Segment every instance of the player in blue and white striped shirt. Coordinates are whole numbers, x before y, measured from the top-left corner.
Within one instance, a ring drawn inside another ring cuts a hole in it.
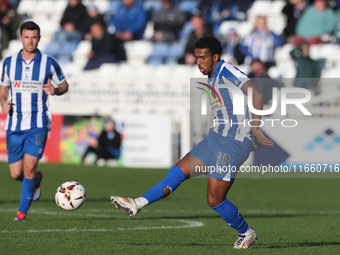
[[[252,88],[252,96],[254,108],[258,110],[262,110],[262,94],[246,76],[236,68],[220,59],[222,52],[221,44],[215,37],[202,37],[195,44],[195,55],[199,69],[203,74],[208,76],[208,84],[203,84],[215,93],[211,103],[218,125],[211,129],[207,137],[192,149],[186,156],[170,169],[166,177],[142,196],[137,198],[127,198],[116,196],[111,196],[111,201],[119,209],[123,209],[131,215],[135,215],[145,206],[165,197],[175,190],[183,181],[195,175],[204,173],[206,171],[196,172],[197,168],[219,170],[238,169],[248,157],[253,147],[253,136],[261,146],[272,146],[273,142],[265,136],[259,128],[260,124],[260,116],[250,113],[247,106],[244,102],[240,105],[245,114],[235,114],[233,110],[236,106],[237,96],[246,97],[248,93],[248,88]],[[207,199],[209,206],[223,218],[227,224],[238,231],[239,235],[234,245],[235,249],[247,248],[255,241],[257,234],[245,221],[234,204],[225,198],[233,182],[236,172],[228,171],[212,171],[208,173]],[[248,120],[252,120],[251,126],[248,126]]]
[[[33,22],[29,21],[21,24],[19,38],[22,42],[23,48],[19,53],[6,58],[3,64],[0,89],[0,100],[3,113],[7,114],[6,135],[6,141],[9,167],[12,178],[22,181],[21,196],[20,205],[14,221],[21,221],[26,219],[26,215],[32,200],[37,201],[40,196],[40,183],[42,179],[42,173],[37,170],[38,161],[42,157],[48,133],[51,123],[51,115],[49,107],[48,95],[62,95],[68,91],[68,84],[58,63],[52,58],[40,52],[37,47],[40,39],[40,29],[38,25]],[[57,86],[53,86],[51,82],[52,80]]]

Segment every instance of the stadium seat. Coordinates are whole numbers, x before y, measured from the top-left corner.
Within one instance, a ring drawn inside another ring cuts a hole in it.
[[[23,15],[25,14],[29,16],[27,17],[32,17],[35,12],[36,8],[36,0],[21,0],[19,3],[17,10],[18,14]]]
[[[50,19],[51,19],[58,23],[58,25],[62,17],[63,13],[67,6],[67,1],[63,1],[57,0],[56,1],[52,1],[51,5],[52,10]]]
[[[179,2],[178,7],[180,10],[188,14],[192,14],[195,9],[197,9],[198,5],[198,1],[192,0],[183,0]]]
[[[340,59],[339,55],[340,51],[340,49],[339,45],[335,44],[322,44],[320,48],[319,57],[320,57],[325,60],[325,66],[328,68],[333,68],[339,64]]]
[[[118,68],[118,64],[110,63],[104,63],[99,67],[98,71],[99,75],[104,76],[112,76],[117,74],[118,72],[117,73]]]
[[[239,23],[237,32],[241,38],[243,38],[247,35],[250,34],[251,31],[253,27],[253,24],[249,22],[245,21]]]
[[[87,4],[86,5],[86,6],[92,2],[97,7],[99,11],[99,13],[105,13],[108,9],[109,11],[110,6],[112,1],[102,0],[97,0],[95,1],[91,1]]]
[[[240,23],[239,21],[223,21],[219,27],[218,34],[223,35],[221,36],[226,36],[227,34],[232,28],[236,30],[237,31],[238,31],[238,27]]]
[[[187,42],[188,38],[190,34],[193,29],[192,25],[190,21],[186,22],[185,24],[179,33],[179,40],[185,42]]]
[[[291,63],[293,64],[294,62],[291,57],[289,52],[295,48],[290,44],[286,44],[281,47],[277,48],[274,53],[274,58],[277,65],[279,65],[282,63]]]
[[[51,1],[49,0],[41,0],[37,1],[35,6],[35,10],[33,14],[34,18],[34,20],[40,17],[44,18],[45,20],[49,20],[48,19],[50,15],[53,11],[53,10],[51,7]]]
[[[248,16],[255,16],[262,15],[266,15],[270,12],[271,8],[271,5],[272,1],[268,0],[259,0],[254,2],[252,6],[248,11]]]
[[[151,53],[153,48],[153,44],[149,41],[143,40],[135,40],[137,41],[125,42],[125,47],[127,55],[127,59],[128,63],[135,63],[144,64]]]
[[[276,1],[271,1],[270,8],[270,15],[274,15],[281,14],[282,12],[283,7],[286,5],[286,1],[282,0],[274,0]]]
[[[178,58],[183,56],[184,55],[185,43],[181,42],[175,42],[169,45],[167,57]]]
[[[168,55],[169,45],[168,43],[162,43],[156,42],[158,43],[154,43],[152,52],[147,61],[150,64],[155,65],[159,65],[163,63]]]
[[[53,40],[54,33],[59,29],[59,23],[56,23],[55,21],[47,19],[41,19],[40,17],[41,21],[40,23],[37,19],[36,21],[39,25],[41,32],[42,38],[40,39],[51,41]]]
[[[10,56],[19,52],[19,51],[22,47],[22,43],[19,39],[17,40],[11,40],[9,43],[9,44],[8,48],[3,51],[2,54],[3,60],[6,57]]]
[[[147,13],[149,19],[151,18],[154,12],[160,10],[162,8],[162,4],[161,1],[150,0],[146,0],[144,1],[143,2],[143,7],[144,9]]]
[[[79,65],[82,67],[84,67],[87,61],[87,53],[90,52],[91,48],[91,43],[92,42],[83,40],[84,41],[80,41],[75,50],[72,54],[73,57],[72,58],[74,63]]]
[[[153,37],[154,33],[154,25],[152,21],[148,21],[148,22],[144,31],[143,39],[145,40],[149,40]]]

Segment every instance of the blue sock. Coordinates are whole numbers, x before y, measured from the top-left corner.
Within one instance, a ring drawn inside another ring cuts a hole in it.
[[[248,224],[246,222],[242,216],[240,214],[237,208],[233,203],[226,199],[222,202],[222,203],[215,207],[211,208],[218,213],[227,223],[227,224],[235,229],[241,234],[245,233],[249,228]]]
[[[20,205],[18,211],[22,212],[26,214],[30,206],[33,196],[37,181],[37,179],[36,177],[32,179],[27,179],[24,177],[22,182],[21,191],[21,196]]]
[[[148,200],[149,204],[150,204],[163,198],[164,197],[163,192],[163,188],[168,188],[170,191],[170,193],[174,191],[185,179],[185,176],[183,172],[179,167],[175,166],[173,166],[169,171],[166,177],[160,182],[155,186],[147,191],[142,197],[143,197]]]

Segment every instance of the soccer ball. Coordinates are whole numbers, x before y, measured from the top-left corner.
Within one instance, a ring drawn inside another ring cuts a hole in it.
[[[65,210],[70,211],[78,209],[83,203],[85,201],[86,193],[85,189],[79,182],[73,181],[68,181],[59,186],[56,192],[55,197],[56,204],[62,209]]]

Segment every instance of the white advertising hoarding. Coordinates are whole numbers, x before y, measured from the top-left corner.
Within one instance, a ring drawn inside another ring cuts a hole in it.
[[[113,118],[116,122],[117,129],[123,135],[122,152],[123,157],[122,162],[125,167],[166,168],[170,167],[172,163],[171,129],[172,129],[170,116],[166,115],[114,115]]]

